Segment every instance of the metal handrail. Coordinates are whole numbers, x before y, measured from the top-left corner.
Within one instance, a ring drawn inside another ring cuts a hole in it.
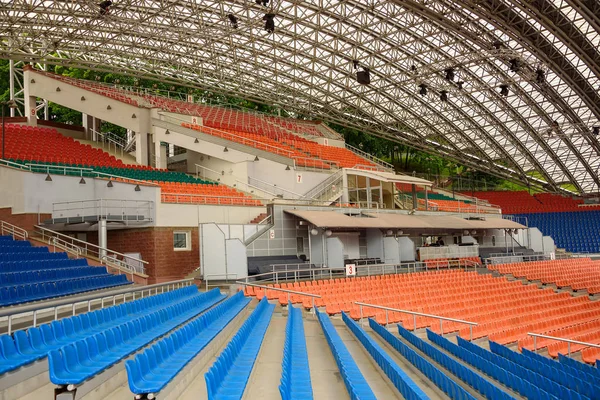
[[[203,276],[205,283],[205,288],[207,292],[209,290],[209,286],[217,287],[219,285],[209,285],[209,281],[208,277],[220,277],[225,276],[225,281],[228,282],[229,280],[228,276],[232,276],[234,281],[237,280],[237,273],[223,273],[219,274],[208,274]],[[214,279],[220,281],[224,279]]]
[[[343,171],[344,170],[340,169],[333,174],[322,182],[317,185],[312,189],[302,196],[300,197],[303,199],[309,199],[314,200],[317,196],[321,195],[328,190],[330,190],[333,183],[343,179]],[[340,189],[342,186],[340,184]]]
[[[470,340],[472,340],[472,327],[478,325],[478,323],[470,321],[463,320],[436,315],[417,312],[407,310],[397,309],[390,307],[383,306],[360,302],[354,302],[354,304],[359,305],[360,309],[361,322],[363,318],[363,311],[362,307],[369,307],[378,309],[382,309],[386,311],[386,326],[388,323],[388,311],[410,314],[413,315],[413,329],[416,330],[416,317],[419,316],[431,318],[435,318],[440,320],[440,333],[443,334],[443,320],[460,323],[467,324],[470,326]]]
[[[315,298],[322,298],[322,296],[310,293],[300,292],[292,290],[279,288],[270,287],[262,285],[249,283],[247,282],[236,281],[236,283],[241,285],[262,288],[266,297],[266,290],[271,290],[283,292],[287,293],[287,300],[289,305],[290,299],[290,294],[292,294],[309,297],[312,299],[312,310],[316,315]]]
[[[570,346],[572,342],[572,344],[577,344],[595,348],[600,348],[600,344],[596,344],[569,339],[551,336],[541,334],[531,333],[526,334],[530,336],[533,336],[534,340],[534,352],[537,352],[537,337],[554,340],[560,341],[568,343],[568,355],[570,358],[571,350]]]
[[[266,190],[253,185],[247,183],[236,179],[235,183],[236,181],[235,188],[241,191],[245,191],[245,192],[257,197],[260,197],[265,200],[270,200],[278,197],[278,195],[274,193],[272,193]],[[254,191],[258,191],[268,195],[272,197],[270,197],[258,196]],[[246,190],[240,189],[237,185],[241,185],[246,186]]]
[[[24,229],[15,225],[14,225],[0,219],[0,234],[4,235],[6,234],[11,235],[14,239],[18,238],[22,240],[28,240],[28,232]]]
[[[243,197],[221,196],[206,194],[173,193],[161,193],[161,202],[166,203],[171,203],[168,201],[166,201],[166,196],[171,196],[175,197],[175,204],[192,204],[199,205],[197,204],[215,205],[215,203],[211,203],[206,201],[206,199],[217,199],[217,205],[244,205],[257,206],[264,205],[264,199]],[[205,199],[204,202],[180,201],[178,197],[187,197],[197,199]],[[240,200],[242,204],[234,204],[233,200]],[[221,199],[226,199],[222,202]]]
[[[54,252],[56,252],[56,247],[57,247],[62,250],[63,250],[69,254],[72,254],[76,259],[80,258],[82,251],[82,249],[77,246],[70,244],[62,239],[57,237],[53,237],[50,244],[54,247]]]
[[[103,261],[101,256],[103,253],[121,256],[123,260],[128,259],[137,263],[142,263],[142,269],[141,273],[145,275],[145,270],[143,266],[148,264],[148,262],[141,259],[102,247],[93,244],[76,238],[71,237],[55,231],[36,225],[33,227],[40,232],[36,233],[41,233],[43,241],[47,234],[49,239],[55,237],[60,238],[66,242],[67,241],[80,244],[77,247],[81,249],[81,254],[89,255],[91,249],[94,253],[90,255]],[[135,272],[134,269],[127,268]]]
[[[255,181],[261,184],[263,184],[276,190],[280,190],[283,192],[285,192],[298,197],[299,198],[303,197],[302,196],[302,195],[292,191],[265,181],[259,179],[254,177],[248,177],[249,185],[253,184],[249,182]],[[254,186],[261,190],[259,186],[253,185]]]
[[[363,158],[365,158],[378,164],[389,170],[393,171],[393,165],[364,151],[357,148],[346,143],[345,144],[345,148],[349,150]]]
[[[172,286],[172,290],[193,284],[193,278],[174,281],[125,289],[120,289],[99,294],[92,294],[70,298],[68,297],[55,300],[50,299],[41,303],[26,305],[16,306],[4,309],[0,309],[0,318],[4,317],[8,317],[8,333],[12,333],[12,319],[18,315],[33,312],[33,328],[37,323],[37,313],[43,310],[54,309],[54,320],[58,320],[58,307],[72,305],[72,315],[76,315],[76,305],[82,303],[88,303],[88,312],[91,311],[91,302],[97,300],[101,300],[101,308],[104,308],[104,299],[108,298],[112,298],[112,305],[116,305],[116,297],[123,295],[123,301],[124,303],[128,294],[133,294],[132,300],[136,299],[135,292],[141,292],[141,298],[146,290],[151,294],[152,289],[156,289],[156,293],[158,293],[158,288],[163,288],[162,292],[164,292],[164,288]]]

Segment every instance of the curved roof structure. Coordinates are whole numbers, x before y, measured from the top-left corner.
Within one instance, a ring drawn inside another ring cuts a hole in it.
[[[267,5],[248,0],[114,0],[107,15],[101,16],[98,1],[12,0],[0,10],[0,57],[140,75],[274,104],[291,111],[356,128],[428,151],[496,175],[538,185],[557,192],[566,189],[581,193],[600,193],[600,146],[591,129],[600,123],[600,4],[597,0],[419,0],[362,1],[314,0],[303,1],[263,0]],[[370,85],[358,84],[356,72],[369,68]],[[265,31],[265,14],[274,14],[274,32]]]

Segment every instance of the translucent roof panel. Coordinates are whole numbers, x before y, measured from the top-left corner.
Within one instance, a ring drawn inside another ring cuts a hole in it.
[[[96,2],[60,2],[45,0],[5,0],[0,15],[0,57],[131,74],[277,105],[296,114],[352,127],[464,163],[470,167],[552,191],[599,192],[600,146],[592,128],[600,124],[600,2],[585,0],[541,0],[534,2],[511,0],[444,0],[364,1],[311,0],[299,2],[266,0],[267,6],[252,1],[200,0],[153,1],[147,0],[113,1],[109,14],[102,16]],[[357,83],[356,73],[368,68],[371,82],[368,86]],[[265,14],[274,15],[275,30],[271,33],[265,31]],[[237,17],[237,28],[230,22],[229,15]]]

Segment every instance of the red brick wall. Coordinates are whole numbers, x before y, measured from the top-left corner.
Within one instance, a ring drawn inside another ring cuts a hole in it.
[[[148,261],[146,272],[149,276],[149,283],[157,283],[177,279],[181,279],[199,266],[198,228],[146,228],[142,229],[132,229],[108,231],[107,248],[121,253],[134,252],[140,253],[143,260]],[[173,231],[191,231],[191,251],[173,251]],[[97,244],[97,233],[89,232],[87,236],[89,242]]]
[[[2,220],[22,228],[30,232],[34,230],[34,226],[38,224],[38,214],[12,214],[12,208],[0,208],[0,220]],[[51,218],[51,214],[40,214],[39,219],[42,223],[46,220]]]

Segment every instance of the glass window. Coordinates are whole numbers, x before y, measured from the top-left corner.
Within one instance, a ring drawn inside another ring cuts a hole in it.
[[[190,250],[191,250],[190,237],[190,232],[174,232],[173,235],[173,246],[175,251]]]

